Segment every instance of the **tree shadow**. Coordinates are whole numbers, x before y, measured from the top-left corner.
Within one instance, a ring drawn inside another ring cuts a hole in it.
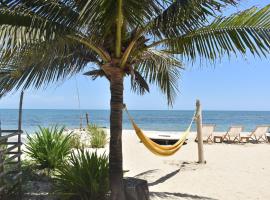
[[[153,186],[164,182],[176,175],[181,169],[182,168],[178,169],[160,178],[153,182],[148,184],[148,186]]]
[[[149,170],[141,173],[134,176],[134,178],[138,178],[138,177],[151,174],[159,170],[157,169],[153,169],[155,170]]]
[[[150,196],[151,200],[160,199],[171,199],[173,197],[179,197],[187,199],[198,200],[196,199],[203,200],[217,200],[217,199],[209,197],[202,196],[189,194],[185,193],[178,193],[162,192],[150,192]]]
[[[192,167],[195,164],[196,166],[199,165],[196,161],[195,163],[190,162],[183,162],[180,167],[180,168],[162,177],[151,183],[148,183],[148,186],[153,186],[164,182],[171,178],[180,172],[180,170],[181,170],[187,166],[191,165]],[[152,174],[154,171],[158,171],[156,170],[149,170]],[[195,170],[197,169],[193,169],[191,170]]]

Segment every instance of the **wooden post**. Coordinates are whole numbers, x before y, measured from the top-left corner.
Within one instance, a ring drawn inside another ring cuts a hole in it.
[[[19,154],[18,161],[19,171],[21,174],[21,148],[22,140],[21,142],[22,126],[22,109],[23,103],[24,91],[22,91],[20,97],[19,107],[19,111],[18,128],[19,133],[18,136],[18,150]],[[22,199],[22,177],[20,176],[19,180],[18,191],[18,195],[19,199]]]
[[[80,115],[80,130],[82,130],[82,115]]]
[[[89,124],[89,115],[90,114],[86,113],[86,120],[88,126]]]
[[[202,116],[201,105],[199,100],[197,100],[196,103],[196,110],[197,114],[196,118],[197,132],[198,148],[198,163],[204,164],[205,162],[206,164],[204,157],[203,143],[202,130]]]
[[[18,125],[18,130],[20,133],[18,135],[18,143],[21,144],[21,140],[22,124],[22,110],[23,100],[24,92],[22,91],[20,96],[19,109]],[[21,146],[20,144],[18,148],[19,152],[21,152]],[[20,159],[21,159],[19,155],[18,159],[19,157],[19,161],[20,163]]]

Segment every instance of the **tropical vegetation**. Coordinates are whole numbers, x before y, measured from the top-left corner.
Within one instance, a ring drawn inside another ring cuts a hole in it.
[[[56,177],[56,191],[59,195],[68,199],[76,199],[87,200],[91,199],[96,200],[103,200],[108,197],[109,187],[109,169],[108,158],[105,154],[98,156],[96,152],[90,153],[86,151],[80,150],[81,151],[76,151],[71,154],[67,162],[66,162],[57,170]]]
[[[71,153],[72,147],[72,138],[70,134],[64,134],[64,127],[60,128],[56,126],[49,128],[39,127],[39,130],[32,135],[27,135],[27,141],[25,146],[26,148],[25,152],[28,157],[34,162],[39,169],[46,169],[49,175],[52,170],[53,170],[62,165],[62,161],[63,163],[67,157]]]
[[[86,146],[85,144],[81,142],[81,138],[80,135],[72,133],[71,142],[71,144],[72,148],[77,149],[84,149],[85,145]]]
[[[149,84],[155,84],[168,99],[168,104],[173,105],[177,91],[177,83],[184,61],[195,63],[196,60],[214,62],[228,56],[250,53],[260,57],[268,55],[270,48],[270,5],[260,9],[254,7],[227,17],[221,16],[225,7],[238,5],[239,0],[102,0],[34,0],[2,0],[0,4],[0,34],[1,42],[0,59],[1,63],[0,72],[0,95],[2,96],[14,89],[27,88],[31,86],[36,88],[67,79],[76,74],[83,73],[94,79],[101,77],[107,78],[110,89],[111,96],[110,131],[110,151],[109,159],[111,199],[116,200],[125,199],[123,185],[122,148],[122,115],[124,79],[129,77],[132,91],[143,94],[149,91]]]
[[[88,124],[87,129],[87,133],[89,134],[90,138],[90,147],[95,148],[104,148],[108,141],[107,135],[104,129],[101,128],[94,124]]]

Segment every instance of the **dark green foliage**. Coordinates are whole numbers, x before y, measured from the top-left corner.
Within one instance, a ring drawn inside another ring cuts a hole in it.
[[[65,135],[63,132],[65,128],[59,128],[55,125],[54,127],[48,128],[39,127],[39,131],[35,131],[34,135],[27,135],[26,151],[25,152],[37,165],[41,169],[47,169],[49,172],[62,164],[62,163],[67,157],[71,152],[72,147],[71,144],[71,135]]]
[[[102,156],[98,156],[96,152],[94,153],[90,153],[86,151],[81,150],[79,151],[73,152],[67,162],[64,163],[58,170],[56,176],[56,181],[57,193],[60,193],[63,198],[81,200],[104,200],[108,194],[109,188],[109,173],[108,158],[104,153]]]
[[[100,128],[97,125],[91,124],[87,126],[87,132],[89,133],[90,137],[90,146],[93,148],[104,148],[105,146],[108,142],[107,135],[104,129]]]

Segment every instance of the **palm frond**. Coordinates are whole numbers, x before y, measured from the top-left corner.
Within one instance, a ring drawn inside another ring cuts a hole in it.
[[[89,76],[93,79],[91,80],[95,80],[99,77],[105,77],[109,78],[105,75],[107,74],[101,69],[95,69],[84,73],[84,75]]]
[[[169,39],[163,41],[169,52],[173,54],[183,54],[187,59],[193,60],[199,57],[209,60],[214,60],[222,58],[225,54],[229,56],[233,54],[237,55],[238,53],[245,54],[248,50],[253,54],[259,56],[266,56],[270,51],[270,5],[260,10],[255,7],[238,14],[235,14],[226,18],[218,18],[208,26],[189,33],[181,37]]]
[[[13,89],[19,89],[20,87],[27,88],[31,86],[35,88],[39,88],[42,86],[46,87],[48,84],[66,79],[77,73],[82,71],[89,62],[99,63],[99,61],[97,57],[77,43],[72,41],[67,41],[62,38],[58,38],[58,40],[54,40],[50,42],[45,42],[25,47],[15,54],[7,61],[0,66],[0,96],[1,96]]]
[[[134,92],[139,93],[137,94],[142,95],[146,93],[146,92],[150,92],[149,87],[147,82],[138,71],[134,70],[134,75],[131,76],[131,90]]]
[[[164,11],[153,20],[148,23],[147,28],[150,33],[151,34],[159,38],[165,38],[179,36],[187,33],[203,26],[208,21],[209,17],[212,17],[219,13],[222,8],[228,5],[236,5],[237,0],[170,0],[166,1],[168,6]]]
[[[25,14],[17,13],[13,11],[6,9],[0,9],[0,37],[1,45],[0,43],[1,51],[1,56],[4,57],[9,55],[13,52],[19,51],[23,46],[36,43],[53,40],[56,36],[73,33],[71,29],[67,29],[67,28],[57,23],[49,21],[31,14]]]
[[[2,0],[0,4],[4,5],[5,9],[11,10],[17,13],[20,13],[26,15],[31,14],[47,20],[48,21],[54,22],[70,28],[72,27],[74,28],[79,26],[80,24],[78,18],[79,18],[79,14],[76,6],[73,1],[65,0],[56,1],[54,0],[45,0],[47,1],[41,0]]]
[[[152,84],[156,84],[160,88],[161,92],[165,94],[167,98],[169,105],[172,105],[175,97],[178,90],[178,79],[180,76],[180,69],[182,69],[182,63],[176,59],[176,58],[165,52],[160,51],[152,49],[149,49],[143,53],[139,62],[134,69],[140,73],[145,80]]]
[[[117,19],[117,4],[115,0],[89,0],[80,12],[80,21],[89,26],[87,28],[92,35],[99,34],[105,36],[112,32],[115,28],[115,24]],[[125,27],[126,25],[126,30],[131,30],[139,26],[144,24],[155,16],[161,13],[163,7],[159,0],[143,0],[139,1],[135,0],[123,0],[122,10],[124,21]]]

